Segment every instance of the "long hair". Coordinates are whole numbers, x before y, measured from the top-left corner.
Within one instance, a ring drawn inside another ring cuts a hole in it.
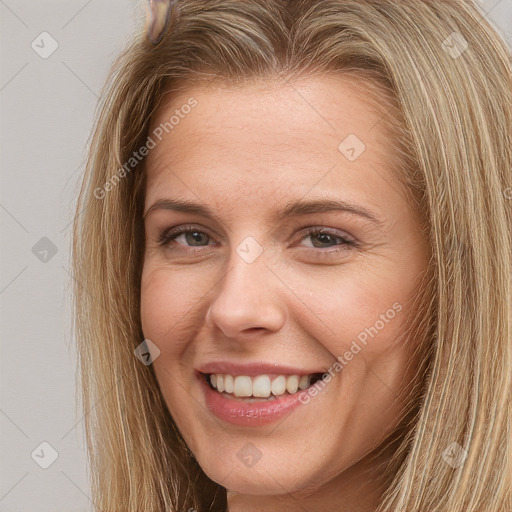
[[[426,222],[424,234],[432,248],[426,297],[418,301],[417,334],[421,355],[407,416],[389,443],[394,452],[383,469],[388,480],[377,512],[511,512],[512,438],[510,410],[512,353],[511,283],[512,263],[512,78],[510,53],[502,39],[471,0],[181,0],[159,45],[148,43],[143,26],[113,65],[102,92],[75,215],[73,239],[74,314],[80,381],[93,499],[99,511],[227,511],[226,490],[206,476],[191,453],[167,410],[152,367],[141,364],[133,352],[143,339],[140,317],[140,285],[144,248],[143,204],[145,187],[145,161],[132,155],[148,141],[150,121],[168,93],[215,80],[237,86],[249,80],[298,77],[326,73],[356,77],[372,98],[383,101],[381,122],[392,134],[401,159],[395,173]],[[449,464],[455,453],[464,463]]]

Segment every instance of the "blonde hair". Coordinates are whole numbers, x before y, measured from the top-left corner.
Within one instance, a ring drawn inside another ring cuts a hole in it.
[[[152,367],[141,364],[133,352],[143,339],[139,305],[141,270],[144,252],[143,206],[145,178],[144,161],[127,170],[126,163],[147,140],[150,119],[160,106],[166,93],[216,81],[237,86],[248,80],[298,77],[326,73],[351,76],[384,101],[381,122],[393,132],[400,159],[398,176],[425,220],[425,235],[431,241],[432,257],[415,328],[422,356],[403,424],[386,446],[393,446],[393,455],[384,468],[387,483],[377,512],[501,512],[512,510],[510,405],[512,356],[511,279],[512,239],[512,80],[510,55],[505,43],[470,0],[210,0],[181,0],[159,46],[148,44],[143,28],[114,63],[102,95],[75,217],[73,249],[75,324],[93,499],[99,511],[226,511],[226,490],[205,475],[183,440],[165,405]],[[445,453],[455,441],[468,452],[465,462],[456,468],[446,462]]]

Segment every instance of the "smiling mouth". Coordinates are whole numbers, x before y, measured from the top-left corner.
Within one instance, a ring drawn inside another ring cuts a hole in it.
[[[243,399],[248,402],[261,401],[270,401],[278,398],[295,394],[297,391],[306,389],[314,384],[322,378],[323,373],[316,373],[308,375],[272,375],[265,374],[252,377],[243,375],[201,373],[201,375],[211,389],[228,398],[235,399]]]

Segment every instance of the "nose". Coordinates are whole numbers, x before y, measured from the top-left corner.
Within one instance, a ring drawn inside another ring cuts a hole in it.
[[[281,329],[285,320],[284,301],[280,294],[282,284],[279,279],[267,266],[262,256],[252,263],[245,262],[237,253],[233,253],[232,263],[219,284],[213,289],[218,291],[212,300],[205,319],[207,326],[217,328],[227,337],[234,339],[250,333],[254,334],[254,330],[267,331],[277,331]]]

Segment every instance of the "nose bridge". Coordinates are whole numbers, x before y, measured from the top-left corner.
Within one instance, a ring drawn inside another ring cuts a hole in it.
[[[212,323],[230,337],[235,337],[240,332],[246,329],[261,328],[277,331],[282,325],[284,315],[279,305],[278,297],[277,280],[266,266],[272,251],[266,251],[260,243],[252,237],[245,237],[240,244],[232,249],[230,256],[228,268],[218,285],[217,293],[213,295],[207,315],[207,321]]]

